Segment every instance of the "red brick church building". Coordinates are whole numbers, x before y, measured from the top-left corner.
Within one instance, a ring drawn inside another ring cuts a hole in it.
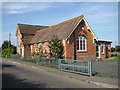
[[[34,52],[39,53],[39,49],[41,45],[42,47],[43,52],[45,52],[45,50],[48,54],[49,50],[48,45],[48,41],[50,41],[53,35],[54,35],[58,36],[62,43],[64,48],[63,56],[66,58],[78,60],[90,60],[105,59],[109,57],[111,57],[111,43],[113,42],[107,41],[102,41],[98,40],[98,39],[95,35],[93,31],[86,20],[84,16],[83,15],[78,17],[77,17],[64,22],[60,23],[59,24],[48,27],[49,26],[38,26],[32,25],[18,24],[17,27],[16,35],[17,37],[17,53],[20,55],[24,56]]]

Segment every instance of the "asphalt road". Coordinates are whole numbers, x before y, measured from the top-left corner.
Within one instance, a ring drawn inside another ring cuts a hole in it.
[[[77,80],[69,78],[68,78],[54,74],[47,72],[31,68],[32,67],[24,67],[19,65],[11,64],[13,63],[4,62],[2,65],[2,88],[101,88],[103,87],[92,84],[84,82]]]

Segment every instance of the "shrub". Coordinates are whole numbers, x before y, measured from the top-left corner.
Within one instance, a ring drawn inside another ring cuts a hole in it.
[[[63,53],[63,47],[62,43],[59,39],[58,36],[53,36],[51,39],[51,41],[49,41],[49,46],[48,44],[49,49],[49,53],[51,57],[60,58],[62,57]]]
[[[117,56],[117,54],[113,54],[110,56],[115,57]]]
[[[3,55],[1,56],[5,58],[10,58],[10,54],[13,54],[14,53],[14,49],[4,49],[2,52]]]
[[[32,55],[33,56],[37,53],[33,52]]]

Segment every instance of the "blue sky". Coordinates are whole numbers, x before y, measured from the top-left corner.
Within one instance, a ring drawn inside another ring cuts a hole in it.
[[[84,15],[90,26],[94,32],[98,39],[106,40],[110,40],[113,41],[112,46],[115,46],[115,40],[117,45],[118,39],[118,3],[116,2],[93,2],[95,3],[89,2],[74,2],[76,3],[70,2],[43,2],[18,2],[3,2],[1,7],[0,8],[2,8],[2,41],[0,42],[0,46],[4,40],[8,40],[8,34],[11,33],[11,39],[12,43],[16,45],[16,37],[15,35],[18,22],[19,23],[23,24],[38,25],[49,26],[57,24],[62,22],[76,17],[82,15]]]

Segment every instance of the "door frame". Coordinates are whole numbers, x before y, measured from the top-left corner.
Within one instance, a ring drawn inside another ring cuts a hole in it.
[[[98,57],[97,56],[97,55],[96,56],[97,58],[100,58],[100,48],[100,44],[96,44],[96,49],[98,45],[98,50],[99,56]],[[97,52],[96,50],[96,54],[97,54]]]

